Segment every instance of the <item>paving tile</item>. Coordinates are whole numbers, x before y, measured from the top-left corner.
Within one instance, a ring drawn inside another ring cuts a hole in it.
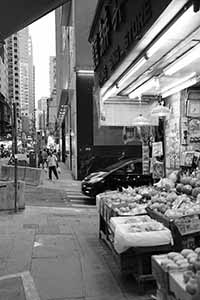
[[[38,229],[39,225],[40,224],[23,224],[23,228],[26,229]]]
[[[5,258],[9,257],[10,253],[13,248],[14,242],[14,238],[12,236],[8,236],[0,235],[0,245],[1,243],[0,250],[0,258],[3,259],[7,259]]]
[[[84,273],[84,279],[86,290],[86,297],[96,297],[101,295],[102,296],[106,295],[108,300],[110,296],[122,296],[121,290],[120,289],[116,281],[112,275],[113,274],[109,274],[109,272],[95,272],[94,271],[90,272]]]
[[[120,294],[122,295],[108,295],[110,296],[106,295],[97,295],[94,297],[86,297],[85,300],[127,300],[127,299],[124,295]]]
[[[58,225],[56,224],[50,224],[46,225],[39,225],[39,226],[36,231],[36,234],[58,234],[60,233],[60,229]]]
[[[70,256],[69,258],[61,259],[47,259],[34,259],[32,262],[32,266],[31,273],[34,279],[36,287],[40,296],[42,300],[45,299],[63,299],[68,298],[68,299],[80,297],[84,297],[84,291],[82,275],[81,266],[79,260],[76,256]]]
[[[21,277],[14,277],[16,278],[11,278],[0,280],[0,300],[26,300],[25,294],[24,292],[23,283]]]
[[[76,254],[77,249],[76,245],[72,236],[64,235],[36,235],[35,241],[34,244],[32,257],[34,258],[38,258],[59,257],[68,257],[72,256]]]
[[[66,235],[71,234],[72,234],[72,229],[71,222],[67,224],[61,224],[59,225],[60,231],[60,233],[64,234],[68,234]]]

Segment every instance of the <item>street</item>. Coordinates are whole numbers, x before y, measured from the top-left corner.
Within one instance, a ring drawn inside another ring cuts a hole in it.
[[[25,193],[26,208],[17,213],[7,212],[0,212],[0,300],[79,300],[149,300],[151,292],[148,288],[141,296],[133,277],[122,274],[109,248],[99,237],[98,213],[95,205],[87,198],[80,193],[80,181],[73,180],[70,171],[61,163],[61,172],[59,180],[48,181],[47,172],[43,172],[43,183],[39,186],[26,186]]]

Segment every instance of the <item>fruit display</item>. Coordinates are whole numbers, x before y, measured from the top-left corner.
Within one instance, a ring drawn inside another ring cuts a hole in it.
[[[165,230],[165,229],[164,225],[156,221],[150,221],[150,222],[131,224],[128,229],[129,234],[131,231],[131,233],[142,232],[140,233],[144,232],[159,231]]]
[[[116,226],[119,226],[123,224],[133,224],[144,223],[152,221],[152,219],[147,215],[142,215],[140,216],[123,216],[111,217],[110,220],[110,226],[114,233],[115,231]]]
[[[183,193],[189,195],[190,195],[195,198],[200,194],[200,173],[199,171],[195,171],[191,174],[180,174],[179,179],[176,185],[176,191],[179,193]]]
[[[107,206],[112,209],[118,215],[130,215],[145,214],[146,210],[145,209],[152,196],[152,195],[156,195],[157,191],[156,190],[153,186],[143,186],[141,187],[134,188],[128,187],[127,189],[123,188],[122,192],[116,191],[111,191],[103,193],[98,195],[98,202],[102,202]]]
[[[200,249],[199,247],[194,250],[190,249],[184,249],[180,252],[171,252],[167,254],[152,256],[152,261],[153,273],[156,280],[159,286],[166,290],[166,293],[175,293],[174,295],[179,297],[174,299],[200,299]]]
[[[121,253],[132,247],[136,248],[139,247],[150,247],[153,252],[153,247],[160,246],[167,246],[168,249],[173,243],[173,239],[171,233],[172,232],[161,223],[157,221],[153,220],[142,222],[139,219],[138,222],[126,224],[116,224],[114,231],[114,247],[117,253]]]
[[[185,194],[177,195],[175,191],[172,191],[168,192],[157,192],[157,194],[156,195],[151,197],[151,201],[149,201],[148,207],[151,209],[156,211],[166,216],[171,219],[179,218],[179,217],[187,215],[191,215],[196,213],[199,212],[200,214],[200,197],[196,199],[192,199],[192,198]]]

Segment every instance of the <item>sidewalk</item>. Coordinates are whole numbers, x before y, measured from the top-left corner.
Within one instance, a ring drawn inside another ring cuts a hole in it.
[[[14,214],[10,214],[3,212],[0,213],[0,276],[2,276],[0,282],[0,300],[95,300],[144,300],[149,299],[149,295],[143,296],[139,296],[136,286],[132,277],[124,278],[119,271],[113,258],[109,250],[103,242],[98,239],[98,215],[95,207],[50,207],[26,206],[25,210]],[[43,185],[38,188],[48,189],[49,193],[53,192],[52,184],[56,186],[56,190],[67,191],[80,189],[80,182],[74,180],[68,170],[61,164],[62,172],[59,180],[54,183],[49,182],[44,173],[44,180]]]

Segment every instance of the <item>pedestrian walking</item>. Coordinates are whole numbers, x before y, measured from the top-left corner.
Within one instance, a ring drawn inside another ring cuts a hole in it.
[[[57,167],[57,158],[55,154],[51,152],[50,151],[47,159],[47,163],[49,171],[49,180],[52,180],[52,172],[53,172],[56,178],[56,179],[60,179],[58,178]]]
[[[42,151],[40,150],[38,154],[38,168],[40,168],[40,164],[42,164]]]
[[[45,164],[47,167],[47,162],[48,154],[45,148],[44,148],[42,152],[42,167],[43,169]]]

